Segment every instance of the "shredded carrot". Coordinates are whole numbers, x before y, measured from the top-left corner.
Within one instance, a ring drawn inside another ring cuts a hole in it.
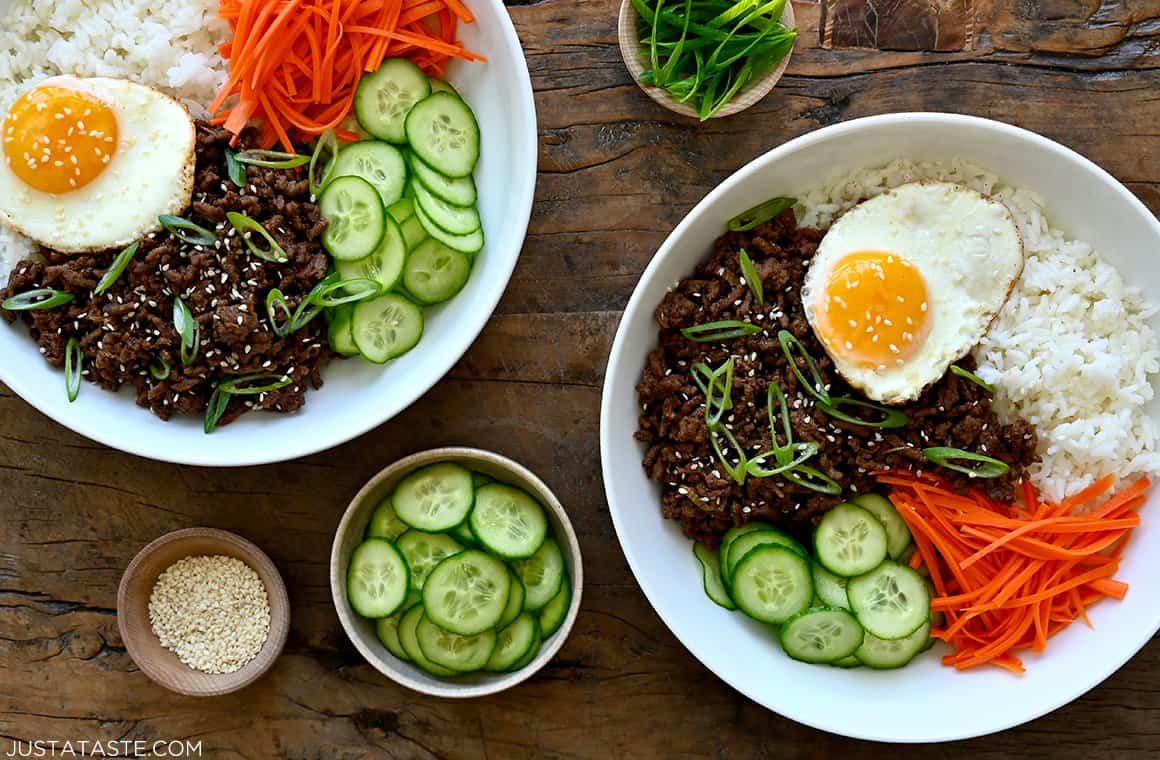
[[[1025,670],[1017,652],[1043,652],[1051,638],[1079,618],[1091,627],[1087,607],[1103,598],[1124,599],[1129,585],[1113,578],[1130,532],[1141,523],[1137,511],[1151,482],[1144,477],[1095,506],[1089,506],[1112,491],[1115,481],[1110,475],[1058,504],[1040,501],[1031,483],[1022,483],[1018,503],[1000,505],[979,492],[959,494],[933,476],[899,471],[874,473],[881,484],[891,486],[891,499],[913,534],[916,552],[909,564],[927,573],[936,591],[931,608],[946,614],[945,624],[931,635],[949,643],[954,651],[943,658],[944,664],[963,670],[988,664],[1021,674]]]
[[[480,62],[486,59],[465,49],[457,40],[457,22],[471,23],[475,18],[461,0],[221,0],[219,15],[231,24],[234,38],[219,47],[222,56],[230,61],[230,76],[210,107],[213,123],[222,125],[236,137],[251,123],[257,123],[263,148],[279,143],[287,150],[294,150],[293,140],[307,141],[340,124],[349,116],[360,76],[376,70],[385,58],[406,55],[431,76],[441,76],[450,57]],[[355,135],[344,129],[339,136],[346,140]]]

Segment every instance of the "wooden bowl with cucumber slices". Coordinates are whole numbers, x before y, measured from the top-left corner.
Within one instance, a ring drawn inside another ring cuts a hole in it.
[[[352,500],[338,528],[331,553],[331,590],[338,616],[349,638],[372,666],[401,685],[433,696],[465,698],[495,694],[526,680],[554,657],[567,637],[578,614],[583,586],[583,569],[578,541],[563,506],[539,477],[502,455],[476,449],[452,447],[420,452],[393,463],[375,476]]]

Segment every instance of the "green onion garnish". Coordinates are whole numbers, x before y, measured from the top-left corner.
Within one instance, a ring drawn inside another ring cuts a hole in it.
[[[187,366],[193,362],[197,355],[200,347],[200,325],[189,308],[179,296],[174,302],[173,319],[175,329],[179,335],[181,340],[180,356],[183,365]]]
[[[101,295],[111,287],[117,280],[127,267],[129,262],[136,253],[139,247],[139,242],[135,242],[119,253],[99,281],[93,291],[94,295]]]
[[[75,402],[79,394],[82,379],[83,367],[83,354],[79,339],[74,336],[69,338],[66,345],[65,358],[65,374],[67,396],[70,403]]]
[[[762,328],[758,325],[734,320],[722,320],[680,329],[681,334],[688,339],[700,343],[705,343],[721,341],[755,334],[761,332]]]
[[[174,238],[191,245],[200,246],[210,246],[216,244],[219,239],[215,233],[181,217],[165,214],[158,217],[159,222]]]
[[[743,212],[727,222],[727,227],[730,231],[739,232],[751,231],[761,224],[771,220],[780,214],[794,206],[797,202],[796,198],[786,197],[776,197]]]
[[[312,155],[309,160],[308,178],[309,190],[312,196],[317,196],[329,180],[333,173],[338,151],[337,136],[333,129],[328,129],[318,140]],[[322,161],[321,168],[317,165]]]
[[[1006,463],[992,457],[951,447],[932,447],[923,449],[923,454],[936,465],[962,473],[971,477],[986,478],[1000,477],[1008,473],[1010,468]],[[955,460],[979,463],[979,466],[964,465],[956,464]]]
[[[836,495],[842,492],[841,485],[819,470],[805,465],[800,465],[783,473],[783,477],[800,486],[828,495]]]
[[[994,386],[988,383],[975,374],[957,365],[952,364],[950,368],[951,372],[979,386],[988,393],[993,395],[996,390]]]
[[[310,162],[312,157],[298,154],[278,151],[253,149],[240,151],[235,155],[235,159],[238,163],[273,169],[289,169],[301,166]]]
[[[274,333],[279,337],[284,337],[289,334],[289,326],[293,318],[293,313],[281,290],[275,287],[268,293],[266,301],[267,318]],[[282,316],[280,320],[277,313],[280,309]]]
[[[317,305],[311,302],[309,296],[301,301],[292,318],[288,326],[288,335],[296,332],[304,327],[315,318],[323,311],[323,307]]]
[[[287,374],[269,373],[262,373],[233,378],[220,384],[217,390],[230,395],[258,395],[280,389],[289,385],[293,382],[293,378]],[[253,385],[256,383],[265,383],[261,385]]]
[[[148,368],[149,373],[155,380],[162,381],[168,379],[171,373],[171,366],[167,360],[162,356],[157,356],[150,364]]]
[[[759,306],[764,305],[763,296],[763,285],[760,277],[753,262],[744,249],[739,250],[739,259],[741,272],[754,296],[755,300]]]
[[[791,370],[804,389],[817,400],[826,403],[830,402],[830,395],[816,363],[803,344],[791,333],[783,328],[778,335],[778,339]],[[804,359],[811,374],[812,382],[806,380],[797,363],[795,354]]]
[[[828,402],[819,402],[818,407],[828,415],[842,421],[862,426],[886,429],[898,428],[906,425],[909,420],[908,415],[900,410],[853,398],[843,396],[841,397],[831,397]],[[854,417],[840,410],[842,406],[853,407],[872,410],[881,414],[881,419],[871,420]]]
[[[747,463],[747,473],[753,477],[762,478],[782,475],[791,470],[796,469],[818,453],[820,446],[813,442],[801,442],[791,444],[789,457],[783,462],[777,451],[765,452],[754,457]],[[771,457],[775,459],[777,466],[769,469],[763,467],[765,460]]]
[[[372,298],[378,295],[381,291],[381,286],[379,282],[368,278],[354,278],[347,280],[343,280],[327,283],[321,288],[316,287],[307,298],[312,304],[326,308],[331,308]],[[333,295],[342,290],[346,290],[346,295]]]
[[[75,297],[70,293],[49,288],[41,288],[25,292],[11,297],[0,303],[0,308],[10,311],[46,310],[72,302]]]
[[[723,468],[739,485],[744,483],[746,478],[748,461],[743,449],[730,430],[722,424],[709,429],[711,444]],[[723,436],[739,461],[736,466],[731,463],[724,452],[720,440]]]
[[[695,364],[692,372],[694,381],[706,396],[706,423],[709,429],[719,425],[725,412],[733,408],[731,397],[733,381],[734,360],[731,356],[722,366],[715,370],[702,363]]]
[[[261,259],[275,263],[284,263],[289,260],[289,256],[264,227],[252,218],[242,213],[234,212],[228,212],[226,217],[246,245],[251,254]],[[264,249],[257,245],[252,235],[255,231],[268,243],[268,248]]]
[[[247,183],[247,175],[245,166],[238,161],[236,152],[230,148],[226,148],[225,153],[226,166],[229,179],[238,187],[244,188]]]
[[[222,392],[220,386],[214,388],[208,403],[203,425],[204,434],[211,434],[215,429],[217,424],[226,411],[231,397],[228,393]]]

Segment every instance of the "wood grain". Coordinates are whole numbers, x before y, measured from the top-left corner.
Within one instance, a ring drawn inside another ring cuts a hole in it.
[[[402,416],[346,446],[290,464],[231,471],[165,466],[108,450],[64,430],[0,387],[0,756],[9,749],[4,738],[201,738],[208,756],[230,758],[677,758],[929,758],[932,747],[885,748],[816,732],[766,711],[720,683],[672,637],[643,598],[623,559],[609,521],[599,474],[597,422],[603,365],[620,311],[639,275],[668,232],[703,195],[742,164],[794,136],[853,117],[900,110],[939,110],[995,117],[1041,132],[1091,157],[1127,184],[1155,212],[1160,203],[1160,0],[975,0],[971,46],[943,51],[823,47],[821,3],[794,3],[802,38],[784,78],[770,96],[742,114],[700,126],[657,106],[633,84],[616,47],[617,0],[541,0],[510,7],[532,70],[540,121],[540,173],[533,219],[519,267],[494,320],[447,378]],[[327,584],[328,549],[344,505],[366,480],[394,457],[449,443],[489,448],[517,459],[545,479],[568,509],[584,548],[588,579],[577,628],[555,662],[519,689],[487,700],[457,703],[421,697],[391,684],[362,661],[339,627]],[[119,574],[139,548],[165,531],[207,524],[237,532],[264,548],[282,571],[295,613],[285,653],[269,676],[238,694],[203,702],[167,693],[134,669],[121,644],[113,611]],[[1012,732],[936,749],[940,756],[979,758],[1147,758],[1160,752],[1160,648],[1154,641],[1116,675],[1072,705]]]

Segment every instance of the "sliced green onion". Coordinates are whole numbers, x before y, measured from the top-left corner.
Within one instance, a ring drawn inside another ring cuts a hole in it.
[[[730,430],[724,426],[710,427],[710,443],[719,460],[722,467],[739,485],[744,484],[746,478],[748,461],[745,452]],[[731,463],[722,448],[720,437],[724,437],[732,451],[737,457],[739,462],[736,466]]]
[[[751,335],[761,332],[762,328],[758,325],[734,320],[722,320],[680,329],[681,334],[688,339],[700,343],[709,343]]]
[[[720,424],[725,412],[732,408],[731,394],[733,382],[734,358],[730,357],[726,363],[713,372],[706,391],[706,424],[711,430]],[[714,392],[720,388],[720,397]]]
[[[776,476],[799,467],[819,452],[820,446],[813,442],[802,442],[792,444],[789,448],[789,457],[783,462],[777,451],[765,452],[754,457],[747,463],[747,472],[750,476],[761,478]],[[778,463],[776,467],[769,469],[763,467],[764,461],[771,457]]]
[[[293,313],[281,290],[275,287],[267,295],[266,303],[267,317],[272,330],[280,338],[289,334],[289,326],[293,318]],[[280,320],[277,313],[280,309],[283,315]]]
[[[381,292],[381,285],[377,281],[367,278],[355,278],[327,283],[320,290],[317,286],[308,296],[308,300],[314,305],[329,308],[360,301],[375,297]],[[346,295],[334,296],[340,290],[348,291]]]
[[[275,263],[284,263],[288,261],[289,257],[285,250],[279,245],[268,231],[259,223],[245,214],[236,212],[228,212],[226,217],[246,245],[251,254],[261,259]],[[252,238],[253,231],[257,233],[267,241],[269,247],[265,249],[261,248]]]
[[[739,250],[740,269],[758,305],[764,305],[763,294],[763,285],[760,277],[753,262],[744,249]]]
[[[319,315],[323,311],[323,307],[313,303],[307,297],[301,301],[292,318],[288,326],[288,335],[296,332],[304,327]]]
[[[238,163],[272,169],[289,169],[298,167],[309,163],[311,157],[294,153],[266,150],[252,149],[254,150],[244,150],[236,154],[235,159]]]
[[[0,308],[10,311],[46,310],[72,302],[75,297],[70,293],[49,288],[41,288],[25,292],[11,297],[0,303]]]
[[[157,356],[150,364],[148,368],[149,373],[155,380],[162,381],[168,379],[171,373],[171,366],[167,360],[161,356]]]
[[[71,336],[66,343],[65,360],[65,373],[67,397],[70,403],[75,402],[79,394],[81,385],[83,369],[83,354],[79,339]]]
[[[225,153],[226,166],[229,179],[237,186],[243,188],[247,186],[247,174],[245,166],[238,161],[236,152],[230,148],[226,148]]]
[[[181,217],[165,214],[157,218],[166,231],[174,238],[191,245],[210,246],[216,244],[219,239],[215,233]]]
[[[222,391],[220,385],[213,390],[213,392],[208,403],[203,425],[204,434],[210,434],[215,430],[218,423],[228,407],[231,396],[230,394]]]
[[[805,465],[801,465],[782,474],[784,478],[800,486],[828,495],[838,495],[842,490],[840,484],[819,470]]]
[[[950,368],[951,372],[979,386],[988,393],[993,395],[996,390],[994,386],[988,383],[974,373],[959,366],[952,364]]]
[[[333,129],[328,129],[318,140],[309,162],[308,176],[309,190],[312,196],[318,196],[333,174],[338,152],[337,136]],[[318,174],[318,163],[322,159],[321,174]]]
[[[787,399],[782,389],[776,380],[771,380],[767,389],[767,411],[769,419],[771,439],[774,453],[778,454],[778,461],[782,463],[784,455],[793,447],[793,435]],[[775,401],[778,407],[778,414],[781,419],[784,436],[786,440],[784,446],[778,442],[777,425],[774,408]]]
[[[135,242],[119,253],[101,278],[93,291],[94,295],[101,295],[111,287],[117,280],[127,267],[130,261],[139,249],[139,242]]]
[[[739,232],[751,231],[761,224],[771,220],[780,214],[794,206],[797,202],[796,198],[786,197],[776,197],[747,210],[736,216],[727,223],[727,227],[730,231]]]
[[[193,336],[192,341],[187,345],[183,340],[180,350],[180,358],[183,366],[188,366],[194,362],[198,355],[200,348],[200,324],[195,320],[192,321],[193,327]]]
[[[197,355],[200,347],[200,325],[189,308],[179,296],[174,303],[173,319],[175,328],[181,339],[180,357],[183,365],[187,366],[193,362]]]
[[[818,402],[818,408],[833,418],[849,423],[867,427],[887,429],[897,428],[905,426],[909,420],[908,415],[900,410],[849,397],[831,397],[828,402]],[[873,420],[868,420],[852,416],[840,410],[844,406],[871,410],[882,414],[881,419]]]
[[[986,478],[1000,477],[1007,474],[1010,469],[1008,465],[1000,460],[989,456],[950,447],[931,447],[923,449],[923,454],[936,465],[962,473],[971,477]],[[954,460],[980,463],[978,466],[956,464]]]
[[[230,395],[258,395],[280,389],[292,383],[293,379],[290,375],[273,373],[262,373],[233,378],[220,384],[217,390]],[[260,385],[253,385],[256,383],[265,383]]]
[[[778,339],[791,370],[804,389],[819,401],[829,403],[831,399],[825,382],[816,363],[803,344],[791,333],[783,328],[778,335]],[[797,364],[795,354],[801,356],[806,362],[811,375],[812,381],[807,381]]]

